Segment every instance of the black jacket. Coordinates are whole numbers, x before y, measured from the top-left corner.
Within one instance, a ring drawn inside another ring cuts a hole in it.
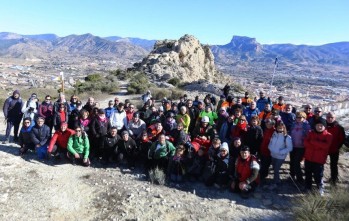
[[[46,125],[44,123],[44,125],[40,127],[37,125],[36,125],[32,128],[31,135],[31,139],[34,144],[37,145],[39,144],[40,146],[47,145],[49,144],[50,138],[51,137],[50,128]]]

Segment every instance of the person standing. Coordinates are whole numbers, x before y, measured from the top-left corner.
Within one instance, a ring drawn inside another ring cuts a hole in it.
[[[333,137],[326,129],[327,124],[325,119],[320,118],[315,121],[315,130],[309,132],[309,133],[304,141],[305,152],[304,156],[305,160],[305,186],[307,191],[310,191],[312,187],[312,180],[314,176],[315,183],[319,191],[320,195],[324,195],[324,188],[323,179],[324,165],[326,161],[329,151]]]
[[[12,127],[14,127],[14,142],[18,141],[18,136],[19,126],[23,115],[21,111],[23,106],[23,102],[20,96],[19,90],[15,90],[11,96],[5,100],[3,107],[3,111],[5,119],[6,125],[7,123],[5,137],[3,141],[3,144],[8,143],[10,138],[10,135]]]
[[[338,181],[338,166],[339,154],[339,150],[344,143],[345,139],[345,131],[343,127],[336,121],[336,117],[334,113],[332,112],[328,112],[326,116],[327,127],[326,128],[327,131],[332,134],[333,137],[331,145],[329,151],[330,161],[331,177],[330,182],[335,186]]]
[[[51,101],[51,96],[46,94],[45,99],[39,106],[39,111],[38,115],[45,118],[45,124],[50,128],[50,132],[52,133],[53,125],[54,107],[52,102]]]

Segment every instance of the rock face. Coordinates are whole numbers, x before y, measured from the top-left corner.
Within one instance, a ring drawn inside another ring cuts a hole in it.
[[[211,81],[216,71],[214,63],[214,57],[208,45],[203,45],[193,36],[189,35],[185,35],[178,40],[167,40],[157,41],[154,46],[154,48],[148,56],[140,63],[136,63],[134,66],[137,70],[146,72],[153,80],[160,81],[164,81],[176,77],[185,82],[190,82],[201,79]]]

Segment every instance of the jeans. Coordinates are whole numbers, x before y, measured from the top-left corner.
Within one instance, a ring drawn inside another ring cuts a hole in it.
[[[284,159],[277,159],[272,157],[272,162],[274,173],[274,182],[275,184],[279,184],[281,182],[280,180],[280,176],[279,172],[282,165],[284,161]]]
[[[10,137],[10,135],[12,127],[14,127],[14,138],[18,138],[18,134],[20,122],[21,122],[21,118],[17,119],[14,119],[11,118],[7,119],[6,133],[5,138],[6,139],[8,140]]]
[[[304,153],[304,148],[293,148],[293,149],[290,153],[290,175],[293,177],[295,177],[296,175],[297,181],[303,181],[303,175],[300,164],[303,159]]]
[[[272,157],[270,156],[266,156],[260,155],[261,163],[260,172],[259,170],[260,174],[260,178],[263,179],[265,179],[268,175],[269,171],[269,167],[270,167],[272,161]]]
[[[312,162],[305,160],[305,184],[307,189],[311,189],[312,185],[312,178],[314,177],[315,182],[318,188],[322,188],[323,186],[323,178],[324,166],[325,165],[313,162]]]

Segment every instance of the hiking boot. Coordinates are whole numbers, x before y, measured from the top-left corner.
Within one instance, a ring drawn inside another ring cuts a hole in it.
[[[320,186],[319,191],[320,196],[324,196],[324,189],[325,188],[321,187]]]
[[[9,138],[5,138],[2,142],[2,144],[8,144],[9,142]]]

